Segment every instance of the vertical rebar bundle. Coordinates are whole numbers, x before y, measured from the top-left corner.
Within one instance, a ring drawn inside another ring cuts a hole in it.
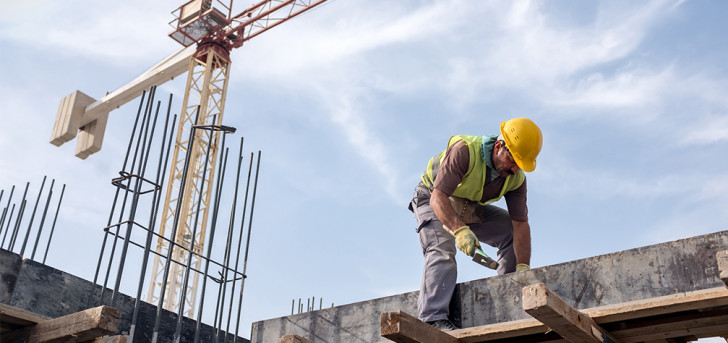
[[[141,100],[120,175],[111,181],[116,189],[97,264],[94,285],[102,287],[89,296],[89,307],[100,304],[114,305],[125,285],[134,284],[135,301],[128,341],[133,342],[138,328],[139,312],[144,286],[152,273],[150,266],[155,260],[163,262],[164,279],[172,268],[182,269],[184,277],[181,290],[169,291],[162,282],[153,320],[146,319],[151,326],[153,322],[151,342],[182,342],[182,325],[184,316],[189,314],[189,309],[196,309],[196,324],[194,341],[226,341],[231,334],[230,329],[235,322],[235,331],[231,341],[236,342],[242,311],[242,295],[251,236],[251,229],[260,163],[259,151],[249,212],[248,204],[254,156],[251,152],[244,202],[238,202],[243,156],[243,141],[241,137],[234,188],[225,185],[229,150],[226,146],[226,136],[235,132],[235,128],[222,125],[192,125],[189,137],[198,137],[187,142],[189,152],[194,149],[193,145],[198,144],[208,147],[199,162],[203,170],[208,169],[204,165],[214,158],[221,161],[214,184],[201,180],[195,181],[196,194],[205,194],[205,187],[213,187],[212,218],[204,238],[206,251],[201,251],[195,239],[197,232],[193,232],[184,244],[175,239],[180,218],[179,211],[175,215],[171,233],[162,235],[155,230],[163,194],[162,185],[170,158],[174,132],[180,129],[173,127],[178,117],[170,118],[171,96],[168,104],[163,133],[154,135],[161,103],[154,100],[156,89],[152,88]],[[166,297],[177,297],[178,307],[174,309],[176,321],[174,334],[161,335],[162,328],[163,308]],[[229,210],[227,230],[225,242],[216,241],[216,230],[224,216],[222,210],[229,191],[233,192]],[[198,143],[199,136],[211,139],[216,134],[222,134],[219,156],[213,156],[210,142]],[[184,198],[187,179],[184,175],[191,161],[187,160],[182,171],[182,183],[176,190],[178,198]],[[203,322],[214,328],[213,337],[202,338],[200,328]],[[153,240],[164,240],[170,247],[162,253],[153,249]],[[241,254],[243,234],[246,220],[248,233],[245,253]],[[215,312],[204,304],[212,297],[216,300]],[[195,289],[192,279],[202,278],[201,289]],[[186,294],[195,293],[196,304],[190,304]],[[193,258],[203,261],[199,268],[192,262]],[[193,228],[197,228],[197,218],[191,218]],[[194,202],[198,207],[202,200],[195,198]],[[217,287],[208,287],[208,282],[216,283]],[[134,273],[125,273],[126,269],[138,271]],[[146,175],[155,175],[152,181]],[[205,135],[195,134],[203,130]],[[226,251],[221,252],[223,243]]]
[[[39,189],[33,209],[26,227],[25,220],[27,219],[25,211],[27,204],[27,198],[30,187],[30,182],[26,183],[22,199],[18,203],[13,203],[13,198],[15,191],[15,184],[11,188],[6,202],[0,213],[0,248],[10,251],[16,252],[22,256],[35,260],[35,256],[38,251],[38,246],[42,241],[46,241],[43,261],[37,261],[45,264],[63,197],[65,190],[65,183],[57,203],[55,217],[49,234],[45,238],[44,231],[47,214],[52,207],[55,179],[52,179],[51,184],[46,194],[46,199],[42,208],[42,217],[39,223],[35,222],[35,218],[44,193],[47,177],[48,176],[44,176]],[[1,202],[6,193],[3,188],[0,192],[0,200]],[[26,251],[32,245],[33,249],[28,257]],[[18,239],[22,237],[22,244]]]

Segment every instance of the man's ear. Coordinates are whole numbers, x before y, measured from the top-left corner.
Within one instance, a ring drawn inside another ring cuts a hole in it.
[[[497,140],[494,145],[494,147],[498,149],[498,150],[502,149],[504,142],[499,140]]]

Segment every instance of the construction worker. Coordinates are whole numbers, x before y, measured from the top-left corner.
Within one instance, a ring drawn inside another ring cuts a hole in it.
[[[497,274],[501,274],[529,270],[531,250],[530,229],[527,213],[527,186],[524,171],[531,172],[536,168],[536,158],[542,147],[542,135],[540,130],[529,118],[515,118],[501,123],[499,136],[473,136],[461,135],[451,137],[446,150],[430,159],[426,171],[422,176],[409,207],[417,219],[420,242],[424,256],[424,268],[418,303],[419,319],[443,330],[457,329],[448,318],[449,306],[457,280],[456,247],[468,256],[473,256],[481,241],[497,249]],[[490,204],[505,196],[508,211]]]

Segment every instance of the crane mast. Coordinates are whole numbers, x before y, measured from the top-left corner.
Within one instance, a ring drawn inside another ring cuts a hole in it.
[[[158,240],[156,250],[159,254],[155,256],[149,286],[147,301],[154,304],[158,302],[162,286],[168,290],[163,306],[166,310],[175,311],[180,305],[179,300],[185,278],[185,267],[192,258],[191,265],[195,270],[200,270],[205,242],[205,236],[212,193],[212,185],[215,173],[219,136],[218,131],[196,130],[196,137],[191,137],[190,130],[193,125],[222,125],[226,93],[230,70],[229,53],[215,45],[208,44],[200,46],[190,62],[183,103],[172,159],[172,164],[167,185]],[[184,248],[191,247],[195,255],[188,254],[186,250],[177,248],[172,250],[172,260],[178,262],[169,264],[165,281],[165,261],[158,256],[167,256],[170,248],[169,243],[160,237],[166,237],[173,231],[174,219],[178,207],[180,211],[174,243]],[[199,274],[193,272],[184,297],[185,303],[190,305],[184,313],[190,318],[194,315]],[[182,198],[178,198],[179,191],[187,154],[190,155],[188,171]],[[187,150],[189,138],[194,140],[191,151]],[[209,147],[210,154],[206,164],[204,160]]]
[[[183,305],[185,316],[194,316],[199,274],[195,273],[189,280],[189,287],[182,287],[186,276],[184,267],[189,261],[195,270],[200,270],[205,246],[206,230],[212,194],[212,184],[215,173],[219,131],[197,130],[196,137],[190,137],[191,125],[222,125],[231,62],[229,54],[232,49],[242,46],[244,42],[326,1],[322,0],[269,0],[258,3],[234,17],[229,15],[230,6],[218,1],[228,12],[228,17],[223,19],[222,12],[215,8],[210,0],[193,0],[180,7],[176,30],[169,35],[185,46],[198,42],[197,50],[190,62],[182,109],[163,209],[163,213],[152,271],[147,300],[151,303],[159,302],[159,298],[166,288],[168,293],[163,302],[163,307],[173,312]],[[179,208],[176,235],[171,238],[177,246],[192,247],[193,255],[182,249],[177,249],[162,237],[173,231],[174,218]],[[186,182],[182,183],[184,165],[187,154],[190,162]],[[158,256],[170,256],[175,263],[166,262]],[[180,184],[184,184],[183,198],[178,199]],[[205,164],[202,159],[209,147],[209,160]],[[194,139],[191,151],[187,151],[188,139]],[[185,13],[191,13],[197,20],[185,18]]]

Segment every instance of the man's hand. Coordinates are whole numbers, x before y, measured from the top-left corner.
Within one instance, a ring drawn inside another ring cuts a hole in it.
[[[527,271],[531,269],[529,265],[521,263],[516,265],[516,272]]]
[[[476,246],[478,245],[478,240],[476,236],[470,229],[468,226],[461,226],[460,228],[456,229],[453,233],[456,239],[456,244],[459,250],[463,252],[467,255],[472,257],[474,255]]]

